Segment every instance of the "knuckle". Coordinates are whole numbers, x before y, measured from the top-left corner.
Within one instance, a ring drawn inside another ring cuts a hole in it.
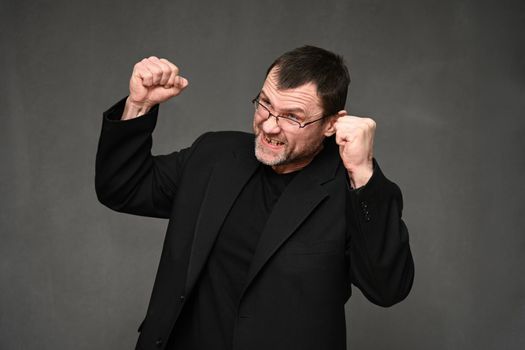
[[[163,64],[161,65],[163,73],[167,75],[169,78],[169,76],[172,72],[172,71],[169,65]]]
[[[150,71],[156,75],[161,74],[162,72],[162,70],[156,65],[153,65],[149,66]]]
[[[165,64],[171,67],[172,65],[173,67],[173,63],[172,63],[168,60],[164,58],[161,58],[160,61]]]

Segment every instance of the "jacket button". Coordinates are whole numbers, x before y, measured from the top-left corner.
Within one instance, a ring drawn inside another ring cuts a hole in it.
[[[163,343],[163,340],[160,338],[159,338],[155,341],[155,345],[158,347],[161,347]]]
[[[184,302],[185,298],[185,296],[183,295],[180,296],[180,301],[183,302]]]

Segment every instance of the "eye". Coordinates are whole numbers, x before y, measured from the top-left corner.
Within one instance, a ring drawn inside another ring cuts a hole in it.
[[[297,122],[301,122],[301,118],[294,114],[287,114],[286,117],[292,120]]]

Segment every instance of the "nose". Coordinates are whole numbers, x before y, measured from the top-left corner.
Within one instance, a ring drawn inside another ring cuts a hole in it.
[[[267,134],[275,134],[280,132],[280,128],[278,123],[277,121],[277,117],[270,115],[270,117],[262,122],[262,127],[263,131]]]

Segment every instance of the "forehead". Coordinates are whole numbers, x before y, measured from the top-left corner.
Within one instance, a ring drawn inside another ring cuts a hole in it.
[[[261,98],[267,98],[274,108],[286,110],[287,109],[301,109],[305,112],[317,112],[321,111],[321,107],[320,100],[317,94],[317,86],[313,83],[308,83],[295,88],[282,90],[283,89],[278,89],[278,83],[277,75],[273,69],[268,75],[263,85],[261,93]]]

